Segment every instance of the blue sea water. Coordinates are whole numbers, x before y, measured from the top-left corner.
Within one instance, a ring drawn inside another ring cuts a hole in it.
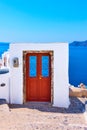
[[[84,83],[87,87],[87,47],[83,46],[77,46],[79,47],[75,46],[69,46],[69,80],[70,84],[75,85],[73,86],[77,86],[81,83]]]
[[[11,43],[6,43],[0,42],[0,57],[1,59],[1,55],[6,51],[9,49],[9,44]]]

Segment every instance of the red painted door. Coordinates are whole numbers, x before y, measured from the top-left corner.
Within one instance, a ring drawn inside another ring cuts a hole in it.
[[[49,101],[50,103],[51,99],[51,59],[50,54],[46,53],[28,53],[26,56],[26,100],[29,101],[47,101],[47,102]]]

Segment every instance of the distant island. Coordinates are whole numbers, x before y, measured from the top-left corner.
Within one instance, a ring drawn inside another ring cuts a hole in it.
[[[87,40],[85,41],[75,41],[69,44],[71,46],[87,46]]]

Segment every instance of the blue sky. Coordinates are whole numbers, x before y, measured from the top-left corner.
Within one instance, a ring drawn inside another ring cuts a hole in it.
[[[76,40],[80,41],[87,40],[87,0],[0,0],[0,41],[7,42],[71,42]]]

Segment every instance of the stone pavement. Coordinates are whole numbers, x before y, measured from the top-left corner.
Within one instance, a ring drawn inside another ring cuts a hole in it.
[[[87,123],[85,122],[84,113],[85,107],[85,103],[86,99],[84,98],[70,98],[71,104],[68,109],[55,107],[52,107],[50,103],[30,102],[26,103],[22,105],[18,105],[12,104],[14,105],[9,105],[10,109],[10,111],[7,111],[7,112],[3,110],[3,112],[0,111],[0,130],[87,130]]]
[[[0,99],[0,113],[3,112],[9,112],[9,107],[5,99]]]

